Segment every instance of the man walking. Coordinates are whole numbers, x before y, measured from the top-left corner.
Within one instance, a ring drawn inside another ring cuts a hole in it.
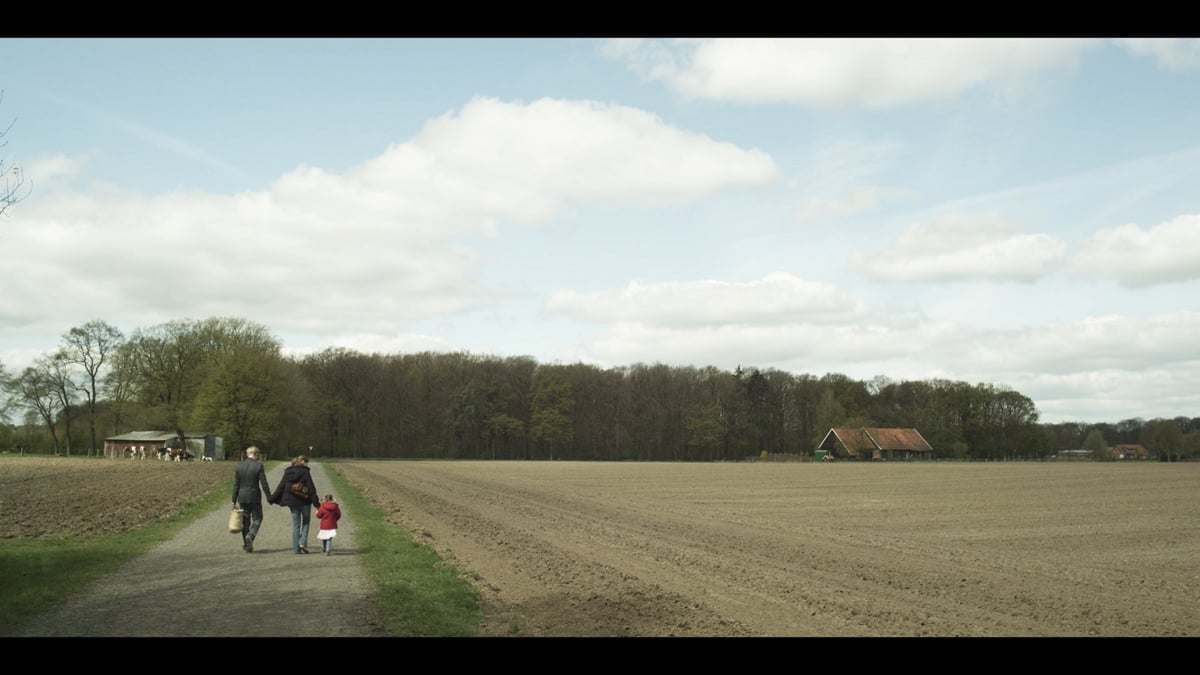
[[[246,457],[235,466],[232,497],[234,508],[241,508],[243,512],[242,532],[243,536],[243,549],[248,553],[253,552],[253,541],[259,530],[263,519],[262,496],[266,493],[268,503],[272,503],[271,492],[265,473],[265,469],[259,458],[259,452],[256,446],[249,446],[245,451]]]

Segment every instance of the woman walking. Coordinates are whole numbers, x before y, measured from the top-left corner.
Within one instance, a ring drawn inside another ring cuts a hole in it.
[[[317,490],[311,476],[307,457],[299,454],[285,470],[271,497],[271,502],[277,505],[285,505],[291,510],[293,524],[292,531],[292,551],[297,554],[308,554],[307,541],[311,518],[311,508],[320,506]]]

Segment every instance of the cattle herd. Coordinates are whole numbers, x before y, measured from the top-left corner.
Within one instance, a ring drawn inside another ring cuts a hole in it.
[[[158,460],[180,462],[193,460],[196,457],[183,448],[172,448],[162,447],[155,451]],[[129,445],[124,448],[124,456],[130,460],[139,459],[143,460],[147,458],[147,452],[144,445],[136,446]],[[202,461],[212,461],[212,458],[206,456],[201,458]]]

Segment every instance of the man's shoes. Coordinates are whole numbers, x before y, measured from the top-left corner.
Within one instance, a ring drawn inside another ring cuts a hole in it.
[[[306,547],[302,546],[300,547],[299,548],[299,553],[302,554],[308,554],[309,552]]]
[[[247,553],[253,552],[253,538],[245,538],[245,543],[244,548]]]
[[[330,550],[326,550],[325,553],[326,556],[330,556],[331,555],[331,551]]]

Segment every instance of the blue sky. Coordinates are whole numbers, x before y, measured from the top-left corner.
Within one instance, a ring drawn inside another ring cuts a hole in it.
[[[262,323],[296,356],[339,345],[364,352],[458,351],[611,367],[640,363],[776,369],[819,376],[833,371],[859,379],[948,379],[1010,387],[1034,399],[1044,422],[1200,416],[1200,41],[1189,39],[514,39],[8,39],[0,39],[0,122],[11,123],[0,158],[24,171],[30,194],[0,216],[0,360],[11,374],[56,348],[69,328],[100,318],[128,332],[172,320],[230,316]]]

